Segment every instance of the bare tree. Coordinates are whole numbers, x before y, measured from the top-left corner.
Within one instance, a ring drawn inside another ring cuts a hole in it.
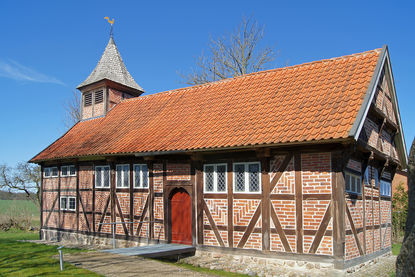
[[[275,59],[275,53],[273,48],[269,47],[263,48],[259,48],[259,44],[263,38],[264,34],[264,26],[259,24],[251,18],[243,17],[242,21],[234,31],[216,39],[211,38],[208,47],[208,51],[207,56],[203,53],[196,61],[197,70],[193,69],[190,74],[181,76],[187,84],[193,85],[205,83],[246,74],[259,71],[266,69],[267,64]]]
[[[65,115],[64,122],[65,128],[69,129],[70,128],[75,124],[80,121],[81,117],[80,98],[79,92],[78,92],[74,90],[72,93],[72,98],[64,103]]]
[[[38,204],[40,200],[40,196],[41,174],[40,166],[28,163],[18,163],[14,168],[4,164],[0,166],[0,189],[12,191],[24,192],[28,198],[32,200]]]

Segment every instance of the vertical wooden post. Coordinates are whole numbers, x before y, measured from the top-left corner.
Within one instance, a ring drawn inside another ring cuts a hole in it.
[[[135,183],[134,176],[134,163],[130,163],[130,186],[129,190],[130,194],[130,198],[129,221],[132,222],[134,221],[134,187]],[[130,223],[129,225],[130,229],[129,233],[131,237],[134,237],[134,223]]]
[[[40,224],[39,237],[41,241],[43,238],[42,234],[43,222],[43,201],[44,197],[43,193],[44,187],[43,181],[44,181],[43,175],[44,177],[44,168],[42,163],[40,166],[40,174],[41,172],[40,181],[40,193],[39,191],[40,199]]]
[[[232,248],[234,247],[233,240],[233,189],[233,176],[232,162],[228,162],[227,165],[227,184],[228,194],[227,193],[228,204],[228,246]]]
[[[164,229],[165,241],[170,241],[170,235],[169,220],[169,202],[168,204],[169,199],[168,198],[169,196],[167,192],[167,161],[164,160],[163,163],[163,201],[164,221]]]
[[[75,166],[76,182],[76,220],[76,227],[77,233],[79,230],[79,209],[80,199],[79,182],[79,165],[77,161],[74,166]],[[84,214],[86,214],[86,211],[84,211]]]
[[[93,224],[92,225],[92,229],[95,237],[96,233],[96,229],[95,212],[95,165],[96,164],[92,163],[92,198],[92,220]],[[104,216],[106,215],[101,215]]]
[[[148,194],[149,200],[149,219],[150,223],[148,225],[150,237],[150,239],[154,238],[154,163],[152,160],[149,165],[149,179],[150,177],[149,184],[149,196]]]
[[[301,153],[295,153],[294,156],[295,181],[295,185],[296,213],[296,235],[297,239],[296,243],[297,249],[297,253],[303,253],[303,205],[302,200],[303,202],[302,191],[302,180],[301,157]]]
[[[342,152],[332,152],[331,155],[332,179],[332,187],[333,227],[333,252],[335,260],[335,267],[340,267],[344,264],[345,248],[345,209],[346,205],[344,191],[345,193],[345,182],[343,172],[344,162],[343,164]]]
[[[362,177],[363,175],[362,182],[362,195],[363,217],[363,248],[364,254],[365,256],[367,252],[366,247],[366,194],[365,189],[366,187],[364,179],[366,169],[368,165],[368,159],[364,159],[362,162]]]
[[[111,210],[111,222],[115,222],[116,220],[116,210],[115,206],[116,188],[116,181],[115,170],[115,166],[114,162],[111,162],[110,165],[110,184]],[[113,231],[113,235],[116,234],[116,228],[117,226],[115,224],[115,228],[112,228]],[[102,222],[105,222],[105,213],[104,216],[104,221]]]
[[[192,189],[191,187],[192,192],[191,203],[191,227],[192,241],[192,245],[197,245],[196,221],[197,211],[196,197],[197,199],[196,190],[196,176],[195,163],[192,159],[191,162],[191,181]]]
[[[61,218],[61,198],[60,200],[61,194],[61,165],[59,164],[57,165],[58,169],[58,203],[58,228],[60,229],[62,228],[61,223],[62,225]],[[60,237],[58,240],[60,241]]]
[[[196,164],[196,183],[197,203],[197,226],[198,232],[197,237],[198,245],[203,245],[203,193],[203,179],[202,164],[199,160]]]
[[[269,169],[270,165],[269,158],[265,157],[261,157],[261,172],[262,194],[262,249],[266,251],[270,251],[270,182]]]

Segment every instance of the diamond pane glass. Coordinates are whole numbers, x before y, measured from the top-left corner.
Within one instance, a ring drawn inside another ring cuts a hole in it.
[[[129,187],[129,165],[124,165],[123,168],[123,186],[125,187]]]
[[[116,178],[117,176],[116,185],[117,187],[121,187],[122,185],[122,166],[118,166],[117,164],[116,169]]]
[[[108,167],[104,167],[103,170],[104,170],[103,174],[104,172],[104,182],[103,186],[105,187],[109,187],[110,185],[110,171]]]
[[[206,166],[205,169],[205,191],[210,192],[214,190],[214,170],[214,166]]]
[[[259,180],[259,164],[250,164],[248,165],[249,169],[249,191],[252,192],[258,192],[260,187]]]
[[[222,191],[226,191],[226,166],[224,165],[218,165],[217,168],[217,191],[224,192]]]
[[[102,178],[101,171],[101,167],[96,167],[95,174],[96,178],[95,182],[96,180],[96,186],[99,187],[102,185],[102,180],[101,176]]]
[[[245,191],[245,165],[243,164],[239,164],[235,165],[235,190],[239,192],[241,192]]]
[[[142,177],[143,187],[146,188],[148,187],[148,169],[147,165],[142,165]]]
[[[135,170],[134,179],[134,186],[136,187],[140,187],[140,176],[141,170],[139,169],[141,169],[140,165],[134,165],[134,172]]]

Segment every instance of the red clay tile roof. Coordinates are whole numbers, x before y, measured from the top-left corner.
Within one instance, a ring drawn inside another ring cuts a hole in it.
[[[31,162],[68,157],[113,154],[219,148],[326,140],[348,138],[350,130],[362,105],[363,100],[376,66],[381,50],[377,49],[363,53],[250,74],[207,84],[174,90],[125,100],[112,109],[105,117],[84,121],[77,124],[60,138],[32,159]]]

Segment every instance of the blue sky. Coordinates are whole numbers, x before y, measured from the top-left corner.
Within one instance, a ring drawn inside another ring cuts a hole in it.
[[[187,73],[194,64],[194,59],[206,48],[210,36],[216,37],[232,30],[240,21],[243,16],[253,16],[261,24],[265,25],[264,45],[275,46],[279,53],[277,58],[270,67],[279,67],[355,53],[381,47],[386,43],[389,47],[405,136],[408,149],[415,135],[413,120],[415,116],[413,89],[415,54],[415,4],[409,1],[397,4],[392,1],[217,1],[4,1],[0,2],[1,35],[0,52],[0,92],[2,96],[0,144],[0,163],[14,164],[19,161],[27,161],[65,132],[63,122],[65,115],[63,104],[70,99],[76,86],[84,80],[96,65],[108,41],[110,28],[104,17],[115,18],[114,38],[128,69],[137,82],[149,93],[153,93],[185,86],[177,72]]]

